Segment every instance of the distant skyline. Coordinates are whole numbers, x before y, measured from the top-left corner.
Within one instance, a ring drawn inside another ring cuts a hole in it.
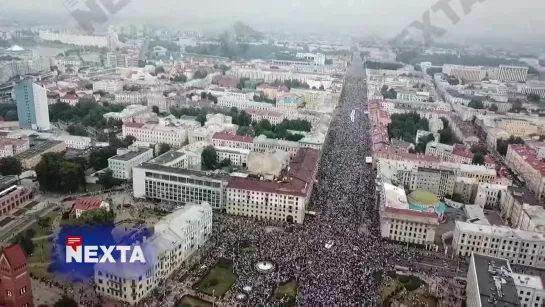
[[[221,29],[230,25],[234,22],[240,20],[259,30],[287,30],[340,32],[363,36],[374,34],[386,39],[393,37],[414,20],[422,21],[422,13],[438,1],[420,0],[359,0],[280,0],[272,1],[234,0],[227,2],[212,0],[189,1],[159,0],[151,2],[147,0],[132,0],[129,4],[111,19],[112,24],[125,21],[137,23],[152,23],[193,28]],[[446,29],[451,37],[472,39],[482,37],[510,40],[527,41],[544,41],[545,21],[541,16],[545,8],[545,3],[534,0],[517,1],[507,0],[483,0],[474,4],[472,12],[465,17],[459,0],[453,0],[449,3],[462,21],[453,26],[443,12],[431,13],[431,23]],[[25,11],[33,15],[48,13],[59,15],[59,23],[70,20],[71,16],[64,6],[62,0],[0,0],[0,5],[3,9],[2,15],[14,10]],[[462,0],[468,2],[472,0]]]

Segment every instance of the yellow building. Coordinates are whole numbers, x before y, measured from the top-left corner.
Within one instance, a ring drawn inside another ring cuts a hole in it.
[[[61,152],[66,150],[66,143],[63,141],[44,141],[44,142],[34,146],[27,150],[15,156],[16,158],[20,160],[23,168],[26,169],[32,169],[41,161],[42,155],[51,152],[56,153]]]

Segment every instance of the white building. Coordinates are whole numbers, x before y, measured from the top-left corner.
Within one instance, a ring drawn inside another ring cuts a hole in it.
[[[93,91],[97,91],[101,90],[108,93],[114,93],[121,92],[123,89],[123,82],[119,80],[101,80],[103,81],[99,81],[93,82]]]
[[[48,106],[47,90],[43,87],[35,83],[28,79],[26,79],[16,84],[14,88],[15,98],[17,109],[19,124],[20,127],[25,129],[40,130],[49,130],[50,126]]]
[[[128,106],[124,108],[121,112],[110,112],[103,115],[103,117],[107,120],[110,118],[117,120],[121,120],[125,122],[129,121],[137,117],[150,113],[149,109],[147,106],[139,105],[128,105]]]
[[[102,295],[134,305],[138,304],[155,289],[158,285],[166,280],[176,270],[195,252],[206,243],[212,232],[212,207],[207,203],[203,201],[200,205],[190,204],[164,217],[154,226],[154,235],[141,244],[146,260],[146,264],[112,263],[100,263],[95,266],[95,277],[96,291]]]
[[[138,141],[156,144],[164,143],[176,147],[182,147],[187,141],[188,137],[187,129],[183,127],[169,126],[158,124],[149,123],[145,124],[139,123],[125,122],[122,131],[124,138],[128,135],[134,136]]]
[[[140,148],[132,146],[126,149],[122,148],[117,150],[117,155],[112,157],[108,159],[108,167],[113,173],[113,177],[118,179],[127,180],[132,179],[132,171],[133,167],[137,166],[152,159],[153,159],[153,149],[149,148]]]
[[[545,291],[542,280],[540,276],[535,276],[524,274],[511,273],[510,274],[514,281],[516,287],[517,293],[520,303],[522,307],[536,307],[543,306],[545,299]]]
[[[482,208],[486,207],[493,208],[499,207],[500,195],[507,190],[507,186],[498,184],[486,183],[480,183],[477,188],[477,192],[474,203],[482,207]]]
[[[215,147],[218,162],[224,161],[222,160],[226,159],[230,159],[231,165],[245,167],[247,166],[248,159],[248,155],[249,155],[251,151],[247,149],[242,149],[226,147]]]
[[[489,226],[456,221],[452,246],[454,254],[461,256],[469,256],[473,253],[479,253],[485,255],[496,257],[501,257],[509,260],[513,264],[541,268],[545,268],[545,236],[541,233],[525,231],[502,226]]]
[[[525,82],[527,77],[528,71],[528,67],[516,66],[500,65],[499,68],[497,78],[498,80],[503,82],[507,81],[514,82]]]
[[[228,97],[222,96],[224,97],[218,97],[218,106],[224,107],[228,108],[235,107],[240,110],[252,109],[259,110],[277,110],[273,104],[264,102],[257,102],[250,100],[243,100],[235,98]]]
[[[545,82],[541,81],[528,81],[525,83],[517,83],[517,91],[518,93],[527,94],[536,94],[540,96],[541,97],[545,97]]]
[[[201,170],[202,158],[201,153],[197,153],[187,150],[182,149],[178,150],[172,150],[165,153],[148,162],[150,163],[157,164],[165,166],[185,169],[194,170]]]
[[[210,172],[204,172],[178,168],[149,163],[145,163],[141,165],[133,168],[133,189],[135,198],[143,198],[169,204],[182,205],[186,203],[207,201],[214,209],[224,209],[225,188],[229,179],[229,175],[225,174]]]
[[[452,76],[464,81],[469,82],[481,81],[486,78],[487,73],[487,69],[483,67],[477,66],[469,66],[448,64],[444,64],[442,68],[442,72],[447,75]]]

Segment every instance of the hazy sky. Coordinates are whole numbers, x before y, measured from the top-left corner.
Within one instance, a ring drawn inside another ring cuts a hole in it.
[[[258,29],[265,30],[298,28],[304,31],[312,30],[334,32],[347,32],[364,35],[375,34],[386,37],[394,36],[414,20],[422,21],[422,13],[433,6],[438,1],[420,0],[239,0],[200,0],[196,1],[180,0],[133,0],[111,20],[141,19],[149,22],[154,21],[166,24],[203,25],[223,27],[239,19]],[[442,11],[431,12],[431,22],[435,25],[441,25],[451,34],[461,38],[483,36],[530,39],[534,37],[538,40],[545,40],[545,20],[542,16],[545,11],[545,2],[534,0],[480,0],[451,0],[450,5],[462,21],[453,26]],[[63,4],[63,0],[0,0],[0,7],[4,12],[16,9],[60,14],[60,20],[67,20],[70,16]],[[472,12],[465,16],[460,1],[475,2]],[[82,2],[86,0],[72,0]]]

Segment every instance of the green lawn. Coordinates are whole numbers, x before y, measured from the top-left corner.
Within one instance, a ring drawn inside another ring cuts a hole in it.
[[[278,301],[282,299],[287,300],[287,305],[290,306],[295,306],[296,296],[297,298],[298,284],[294,281],[290,281],[290,282],[280,285],[275,291],[275,297]]]
[[[214,305],[213,304],[209,302],[193,296],[186,295],[178,302],[177,307],[211,307]]]
[[[197,289],[201,292],[209,295],[213,295],[217,297],[221,297],[228,291],[232,284],[236,281],[237,277],[233,272],[233,266],[230,261],[226,261],[220,260],[210,271],[202,280],[197,283]]]
[[[15,216],[20,216],[24,214],[26,211],[26,210],[22,208],[18,210],[15,212],[11,214]]]
[[[39,279],[45,278],[48,279],[53,276],[51,274],[47,272],[47,266],[36,266],[38,267],[29,266],[28,269],[30,275],[31,273],[33,277],[34,276]]]
[[[28,263],[47,263],[50,261],[51,251],[51,246],[50,242],[46,239],[44,239],[40,240],[34,241],[35,247],[33,252],[31,256],[28,257]]]

